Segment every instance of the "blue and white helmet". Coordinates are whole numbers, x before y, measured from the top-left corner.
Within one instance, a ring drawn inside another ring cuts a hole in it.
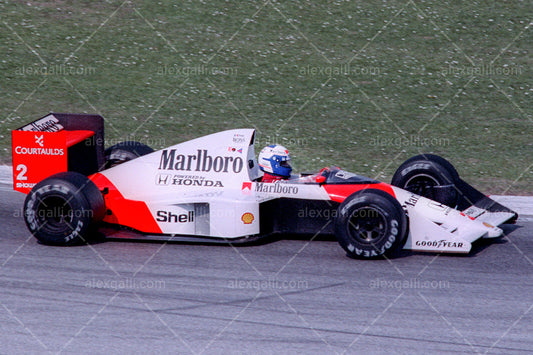
[[[284,146],[278,145],[273,144],[263,148],[259,154],[258,161],[259,166],[262,171],[268,173],[286,178],[290,177],[292,169],[290,165],[290,156],[288,151]]]

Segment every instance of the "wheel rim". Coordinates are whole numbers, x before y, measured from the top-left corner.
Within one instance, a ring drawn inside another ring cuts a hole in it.
[[[39,225],[47,229],[47,230],[57,232],[72,228],[73,224],[74,215],[72,207],[62,196],[47,196],[39,201],[39,204],[36,210],[36,217],[39,221]]]
[[[405,183],[404,189],[411,192],[416,194],[422,196],[432,199],[435,197],[434,191],[434,187],[440,186],[440,183],[433,177],[429,175],[425,174],[420,174],[412,177]]]
[[[382,239],[387,234],[387,220],[382,211],[373,207],[366,206],[356,209],[351,215],[348,221],[348,232],[351,237],[359,242],[369,244],[373,244]]]

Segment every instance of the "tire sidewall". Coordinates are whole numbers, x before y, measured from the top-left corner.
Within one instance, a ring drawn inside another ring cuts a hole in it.
[[[458,174],[453,165],[444,159],[438,156],[427,154],[429,155],[420,155],[407,160],[397,169],[390,184],[407,190],[408,183],[414,178],[428,176],[432,179],[437,182],[437,186],[450,186],[455,185],[459,178]],[[422,194],[426,197],[434,200],[449,206],[455,205],[457,198],[457,194],[455,188],[451,188],[440,195],[436,190],[433,190],[433,196]],[[419,194],[421,192],[411,191]]]
[[[395,254],[405,245],[406,235],[407,223],[405,214],[396,199],[385,192],[378,190],[364,190],[353,194],[346,199],[339,207],[337,217],[335,221],[335,230],[338,242],[350,257],[367,259],[380,257],[384,255],[390,256]],[[351,217],[359,210],[366,207],[374,210],[384,217],[386,224],[386,231],[380,239],[372,243],[362,243],[352,236],[349,230],[349,225]]]
[[[32,234],[42,243],[48,245],[75,245],[89,242],[90,233],[98,222],[102,219],[105,213],[105,203],[101,194],[96,186],[84,175],[72,172],[66,172],[57,174],[42,181],[35,186],[26,197],[24,205],[24,218],[27,226]],[[57,217],[59,213],[53,205],[49,205],[47,210],[40,209],[41,202],[54,200],[57,206],[66,205],[70,206],[71,216],[65,224],[55,224],[47,221],[45,217]]]
[[[432,154],[419,154],[421,155],[414,156],[408,159],[402,163],[393,176],[393,180],[403,177],[406,174],[412,169],[411,166],[419,164],[422,169],[426,167],[422,164],[428,164],[434,168],[440,171],[446,171],[450,178],[450,182],[446,183],[452,183],[459,179],[459,175],[457,171],[453,165],[447,160],[440,156]]]
[[[407,182],[417,175],[429,175],[434,179],[441,185],[447,185],[454,184],[455,180],[448,170],[447,170],[440,165],[434,162],[426,161],[415,161],[408,165],[403,168],[398,170],[394,176],[391,184],[402,188],[404,187],[395,184],[402,184],[405,186]]]

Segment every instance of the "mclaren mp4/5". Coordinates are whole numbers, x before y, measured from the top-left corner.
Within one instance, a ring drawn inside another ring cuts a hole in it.
[[[479,239],[500,237],[502,232],[498,225],[515,222],[517,214],[489,198],[461,179],[452,164],[437,155],[425,154],[408,159],[397,170],[389,184],[333,167],[311,174],[294,175],[288,180],[270,183],[262,181],[254,150],[255,131],[251,129],[235,129],[219,132],[154,151],[148,146],[135,142],[122,142],[104,150],[103,117],[96,115],[51,113],[12,132],[14,189],[27,194],[23,208],[25,221],[30,231],[41,243],[51,245],[71,245],[89,242],[105,230],[107,236],[142,239],[202,241],[247,242],[278,233],[289,234],[297,233],[335,235],[339,243],[349,256],[360,258],[391,256],[402,250],[455,253],[470,253],[473,243]]]

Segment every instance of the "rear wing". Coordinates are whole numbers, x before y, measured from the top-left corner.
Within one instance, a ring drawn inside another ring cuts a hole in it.
[[[12,146],[14,190],[27,194],[37,183],[53,174],[65,171],[74,171],[87,175],[97,172],[104,163],[104,132],[103,119],[100,115],[86,114],[51,113],[24,126],[12,131]]]

